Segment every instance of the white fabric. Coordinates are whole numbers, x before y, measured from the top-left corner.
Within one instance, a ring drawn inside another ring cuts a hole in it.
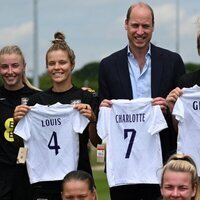
[[[168,127],[161,110],[159,106],[152,106],[151,102],[152,98],[140,98],[142,99],[126,100],[112,100],[112,108],[104,107],[100,107],[100,111],[97,126],[98,134],[102,139],[106,139],[107,149],[106,158],[107,178],[110,187],[119,185],[145,183],[151,183],[156,184],[160,182],[160,170],[162,167],[162,157],[159,133],[158,132]],[[134,142],[131,145],[131,135]]]
[[[189,155],[193,158],[197,166],[198,170],[198,174],[200,174],[200,88],[196,85],[190,88],[183,88],[182,90],[183,94],[178,98],[174,106],[173,113],[178,121],[179,121],[178,126],[178,133],[177,148],[177,152]]]
[[[14,133],[24,139],[24,143],[28,150],[27,161],[27,166],[30,182],[33,183],[41,181],[62,180],[65,175],[70,171],[77,169],[78,158],[79,154],[79,134],[77,133],[82,133],[86,127],[89,121],[87,118],[80,114],[80,112],[74,109],[72,105],[56,103],[56,104],[50,106],[46,106],[37,104],[31,108],[31,109],[22,120],[20,120],[15,129]]]

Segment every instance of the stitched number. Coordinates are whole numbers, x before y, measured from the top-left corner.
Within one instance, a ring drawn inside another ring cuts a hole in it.
[[[59,152],[58,149],[59,151],[60,147],[58,144],[57,140],[57,136],[56,132],[53,132],[53,133],[50,139],[48,146],[49,149],[54,150],[55,150],[55,151],[56,156]]]
[[[134,140],[136,133],[137,132],[133,129],[124,129],[124,138],[125,140],[128,136],[129,131],[131,134],[130,140],[128,146],[128,147],[125,158],[129,158],[130,156],[130,155],[132,148]]]

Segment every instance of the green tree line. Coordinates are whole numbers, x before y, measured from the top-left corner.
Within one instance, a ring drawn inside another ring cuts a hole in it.
[[[84,86],[89,87],[95,90],[96,91],[98,91],[98,79],[99,63],[97,62],[93,62],[85,65],[80,69],[73,72],[72,79],[74,84],[78,87],[82,87]],[[44,90],[50,87],[50,80],[47,74],[43,74],[40,78],[40,88]],[[186,73],[189,73],[200,69],[200,64],[191,63],[187,63],[186,65],[185,63],[186,69]]]

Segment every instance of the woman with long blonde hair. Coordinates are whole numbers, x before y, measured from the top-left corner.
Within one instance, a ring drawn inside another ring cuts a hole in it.
[[[25,74],[26,64],[24,56],[20,48],[16,45],[12,45],[1,48],[0,53],[0,75],[4,84],[0,88],[0,200],[16,200],[23,199],[30,200],[29,191],[30,186],[25,165],[16,165],[18,151],[22,141],[16,141],[13,136],[14,125],[13,114],[15,107],[23,102],[23,103],[27,103],[29,97],[38,92],[38,89],[31,85],[27,78]]]

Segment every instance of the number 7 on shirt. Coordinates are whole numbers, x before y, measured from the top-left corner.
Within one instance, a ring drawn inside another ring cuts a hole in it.
[[[125,158],[129,158],[130,156],[130,155],[132,148],[134,140],[136,133],[135,129],[124,129],[124,138],[125,140],[128,136],[128,133],[131,133],[130,142],[129,140],[128,148],[126,153]]]

